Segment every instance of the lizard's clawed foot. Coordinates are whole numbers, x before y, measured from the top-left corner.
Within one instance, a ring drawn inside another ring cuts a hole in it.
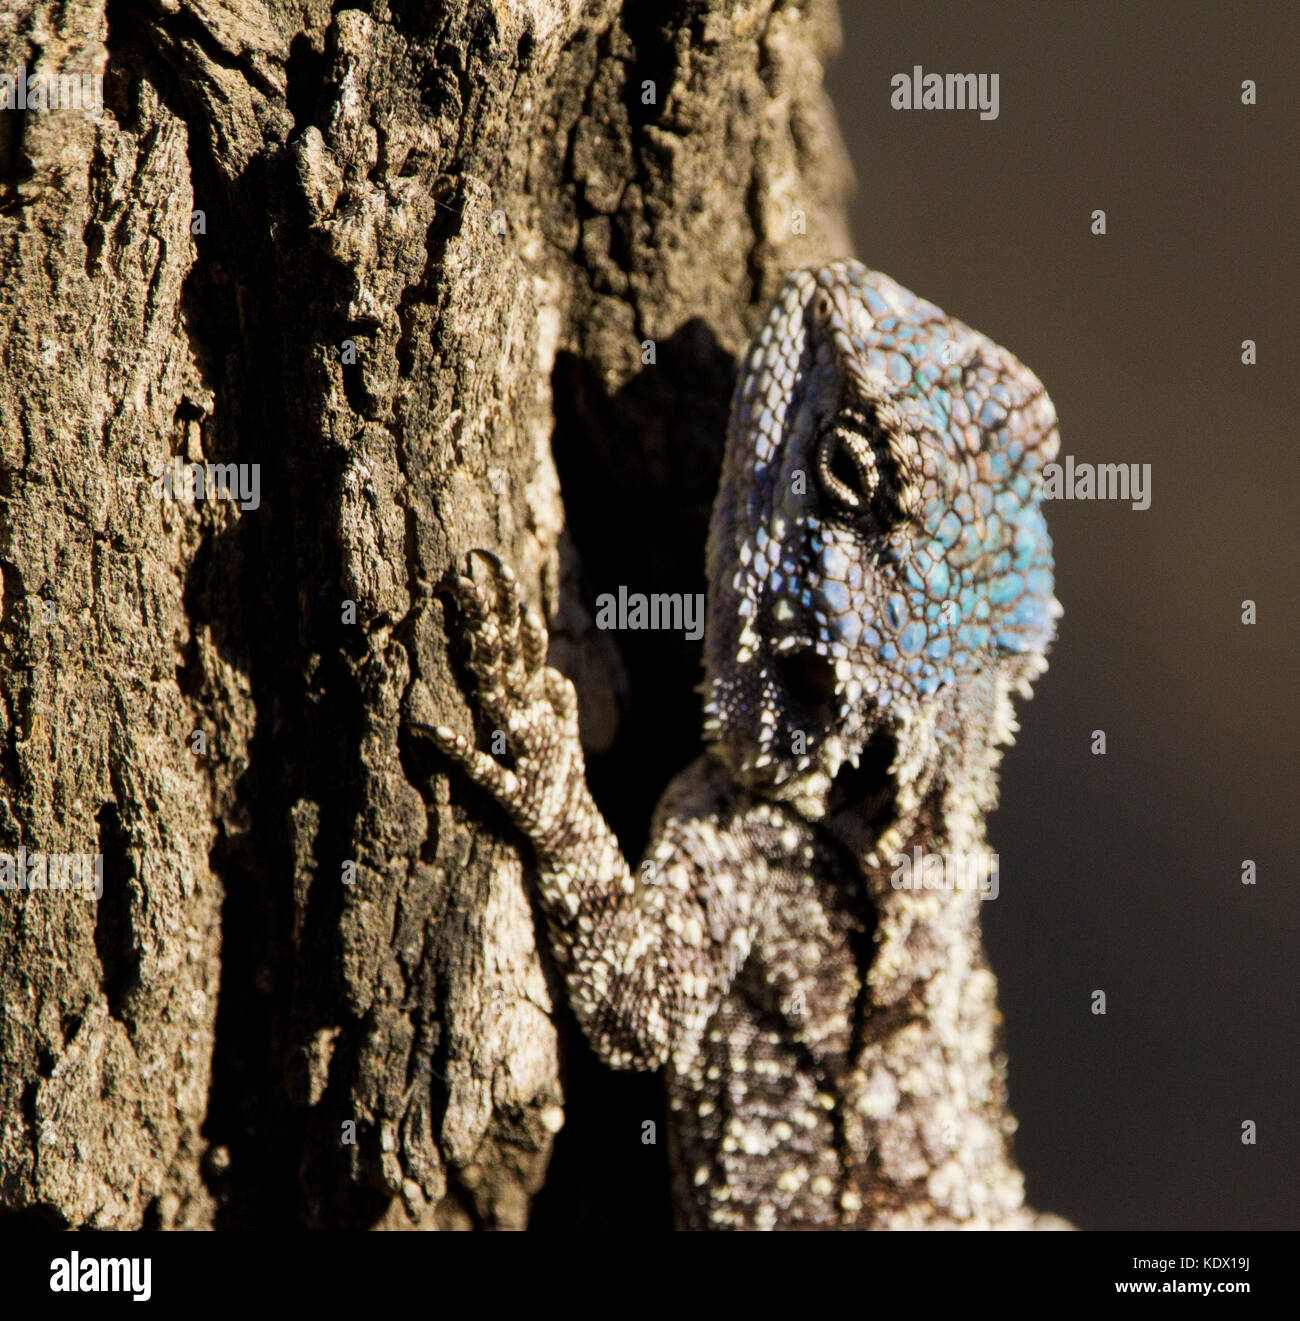
[[[569,680],[544,664],[548,641],[545,626],[534,610],[522,601],[516,576],[495,554],[477,549],[469,555],[468,574],[451,577],[447,590],[456,605],[469,646],[467,669],[473,681],[473,704],[491,729],[488,753],[451,728],[411,722],[411,727],[421,730],[480,787],[492,795],[536,844],[544,844],[564,823],[573,791],[586,783],[578,736],[576,694]],[[497,760],[508,754],[514,766]]]

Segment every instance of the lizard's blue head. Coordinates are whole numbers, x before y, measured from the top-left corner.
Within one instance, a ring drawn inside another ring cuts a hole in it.
[[[992,747],[1011,739],[1010,689],[1023,691],[1043,669],[1060,608],[1053,595],[1051,543],[1041,508],[1042,468],[1058,451],[1055,411],[1040,382],[1008,352],[892,281],[850,260],[788,276],[742,369],[734,398],[721,485],[710,528],[705,662],[706,736],[741,781],[816,818],[838,805],[851,768],[868,769],[877,783],[857,786],[858,796],[893,795],[884,817],[909,811],[929,789],[961,775],[983,777],[992,801]]]

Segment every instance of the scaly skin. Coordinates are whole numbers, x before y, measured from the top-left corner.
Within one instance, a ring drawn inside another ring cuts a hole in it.
[[[486,724],[504,731],[515,763],[508,769],[452,729],[424,727],[444,753],[507,810],[536,855],[540,898],[572,1005],[595,1050],[614,1068],[665,1069],[674,1128],[675,1199],[682,1224],[699,1227],[1017,1227],[1049,1222],[1024,1208],[1022,1179],[1012,1159],[994,980],[982,959],[977,889],[899,888],[897,854],[988,864],[983,819],[996,802],[996,766],[1015,729],[1010,698],[1041,674],[1060,608],[1052,594],[1051,546],[1041,510],[1042,468],[1057,452],[1056,414],[1039,381],[1004,349],[855,261],[790,274],[739,372],[708,548],[709,594],[705,642],[706,752],[669,785],[657,809],[648,855],[634,874],[587,790],[572,685],[544,663],[546,635],[504,564],[483,553],[452,586],[467,631],[477,707]]]

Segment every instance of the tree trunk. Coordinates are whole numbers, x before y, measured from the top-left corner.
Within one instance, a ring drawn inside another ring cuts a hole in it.
[[[578,682],[595,794],[635,855],[659,790],[698,748],[697,645],[671,638],[622,654],[584,604],[608,584],[645,580],[697,591],[735,360],[783,270],[845,252],[846,166],[820,80],[838,31],[828,3],[507,0],[341,7],[252,0],[157,0],[136,5],[18,0],[0,19],[0,72],[24,92],[0,111],[1,851],[35,854],[101,855],[102,897],[49,887],[0,892],[0,1205],[10,1217],[77,1227],[523,1226],[566,1113],[561,1046],[602,1105],[543,954],[514,837],[480,800],[451,807],[445,769],[400,728],[405,709],[448,719],[461,699],[439,583],[473,545],[500,549],[551,622],[554,660]],[[102,107],[40,104],[32,79],[102,76]],[[641,1114],[605,1116],[639,1154]],[[580,1140],[565,1178],[583,1177]]]

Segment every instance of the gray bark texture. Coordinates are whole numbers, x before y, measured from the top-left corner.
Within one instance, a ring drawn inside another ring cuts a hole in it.
[[[552,660],[578,683],[594,793],[635,856],[659,790],[698,749],[698,646],[676,637],[627,649],[595,630],[585,602],[620,581],[703,589],[703,547],[737,357],[784,270],[846,253],[847,166],[820,80],[838,25],[823,0],[448,0],[331,7],[325,0],[8,0],[0,17],[0,73],[103,75],[103,111],[0,109],[0,850],[103,855],[103,897],[48,890],[0,893],[0,1212],[19,1222],[105,1227],[522,1227],[571,1107],[561,1077],[592,1075],[544,954],[515,835],[400,726],[404,712],[456,724],[463,700],[441,583],[476,545],[500,551],[552,626]],[[258,501],[180,500],[159,493],[157,473],[175,461],[258,466]],[[625,1116],[594,1092],[590,1106],[640,1160],[643,1091]],[[583,1178],[579,1138],[566,1178]]]

